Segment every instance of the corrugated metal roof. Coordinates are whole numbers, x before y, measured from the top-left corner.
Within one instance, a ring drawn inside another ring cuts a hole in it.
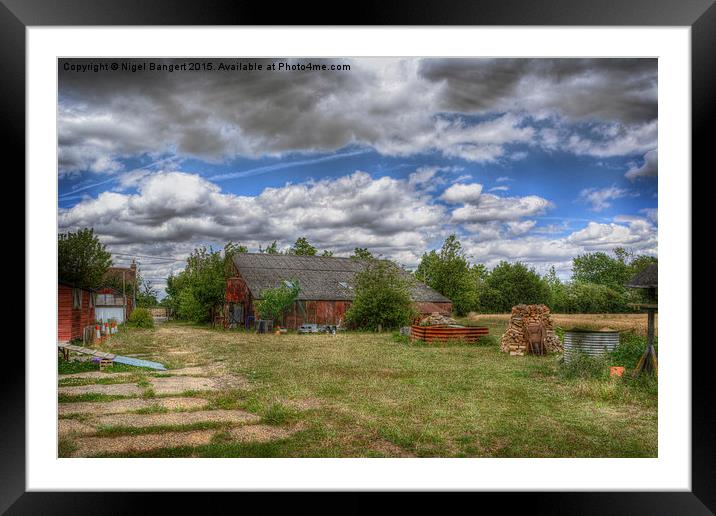
[[[352,288],[354,274],[365,267],[365,262],[351,258],[312,256],[276,255],[257,253],[240,253],[233,257],[234,263],[254,297],[259,297],[264,290],[278,287],[286,280],[297,280],[300,285],[299,300],[352,300],[355,294]],[[451,302],[447,298],[421,282],[416,281],[412,294],[413,300],[417,302]],[[342,287],[341,283],[348,284],[349,288]]]

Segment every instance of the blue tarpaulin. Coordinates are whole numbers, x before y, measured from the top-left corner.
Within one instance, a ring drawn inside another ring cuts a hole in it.
[[[155,362],[128,357],[122,356],[117,356],[114,358],[114,362],[122,363],[128,365],[140,367],[143,367],[160,370],[166,370],[166,368],[163,364]]]

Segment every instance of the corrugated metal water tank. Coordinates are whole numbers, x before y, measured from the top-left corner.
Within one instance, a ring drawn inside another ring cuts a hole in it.
[[[572,355],[579,352],[592,356],[600,356],[606,353],[613,351],[619,342],[619,331],[600,331],[578,330],[574,330],[565,331],[564,338],[564,357],[565,361],[569,361]]]

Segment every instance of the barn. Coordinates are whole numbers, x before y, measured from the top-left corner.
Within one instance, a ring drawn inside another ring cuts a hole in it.
[[[297,300],[284,316],[281,326],[294,330],[305,323],[328,324],[341,324],[354,296],[352,285],[355,273],[365,268],[365,262],[349,258],[338,257],[304,256],[255,253],[239,253],[233,257],[233,270],[226,287],[226,303],[223,316],[224,326],[229,327],[250,326],[255,317],[254,304],[264,290],[277,287],[288,281],[297,280],[301,289]],[[452,301],[424,284],[417,282],[411,293],[419,313],[439,313],[450,314],[452,310]]]
[[[77,339],[82,339],[85,331],[93,326],[95,320],[94,301],[94,292],[89,289],[77,287],[71,283],[60,280],[58,284],[58,342],[68,342]]]

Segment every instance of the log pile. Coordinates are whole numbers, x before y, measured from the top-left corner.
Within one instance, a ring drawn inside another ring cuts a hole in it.
[[[524,355],[528,349],[528,337],[526,329],[529,324],[538,323],[542,325],[544,329],[544,346],[547,352],[563,351],[563,345],[556,335],[554,331],[549,308],[543,304],[533,305],[521,304],[513,307],[508,327],[502,336],[500,342],[500,347],[501,351],[510,353],[510,355]]]
[[[418,325],[423,326],[446,325],[454,326],[460,326],[457,321],[452,318],[448,316],[443,315],[437,312],[433,312],[432,314],[420,318]]]

